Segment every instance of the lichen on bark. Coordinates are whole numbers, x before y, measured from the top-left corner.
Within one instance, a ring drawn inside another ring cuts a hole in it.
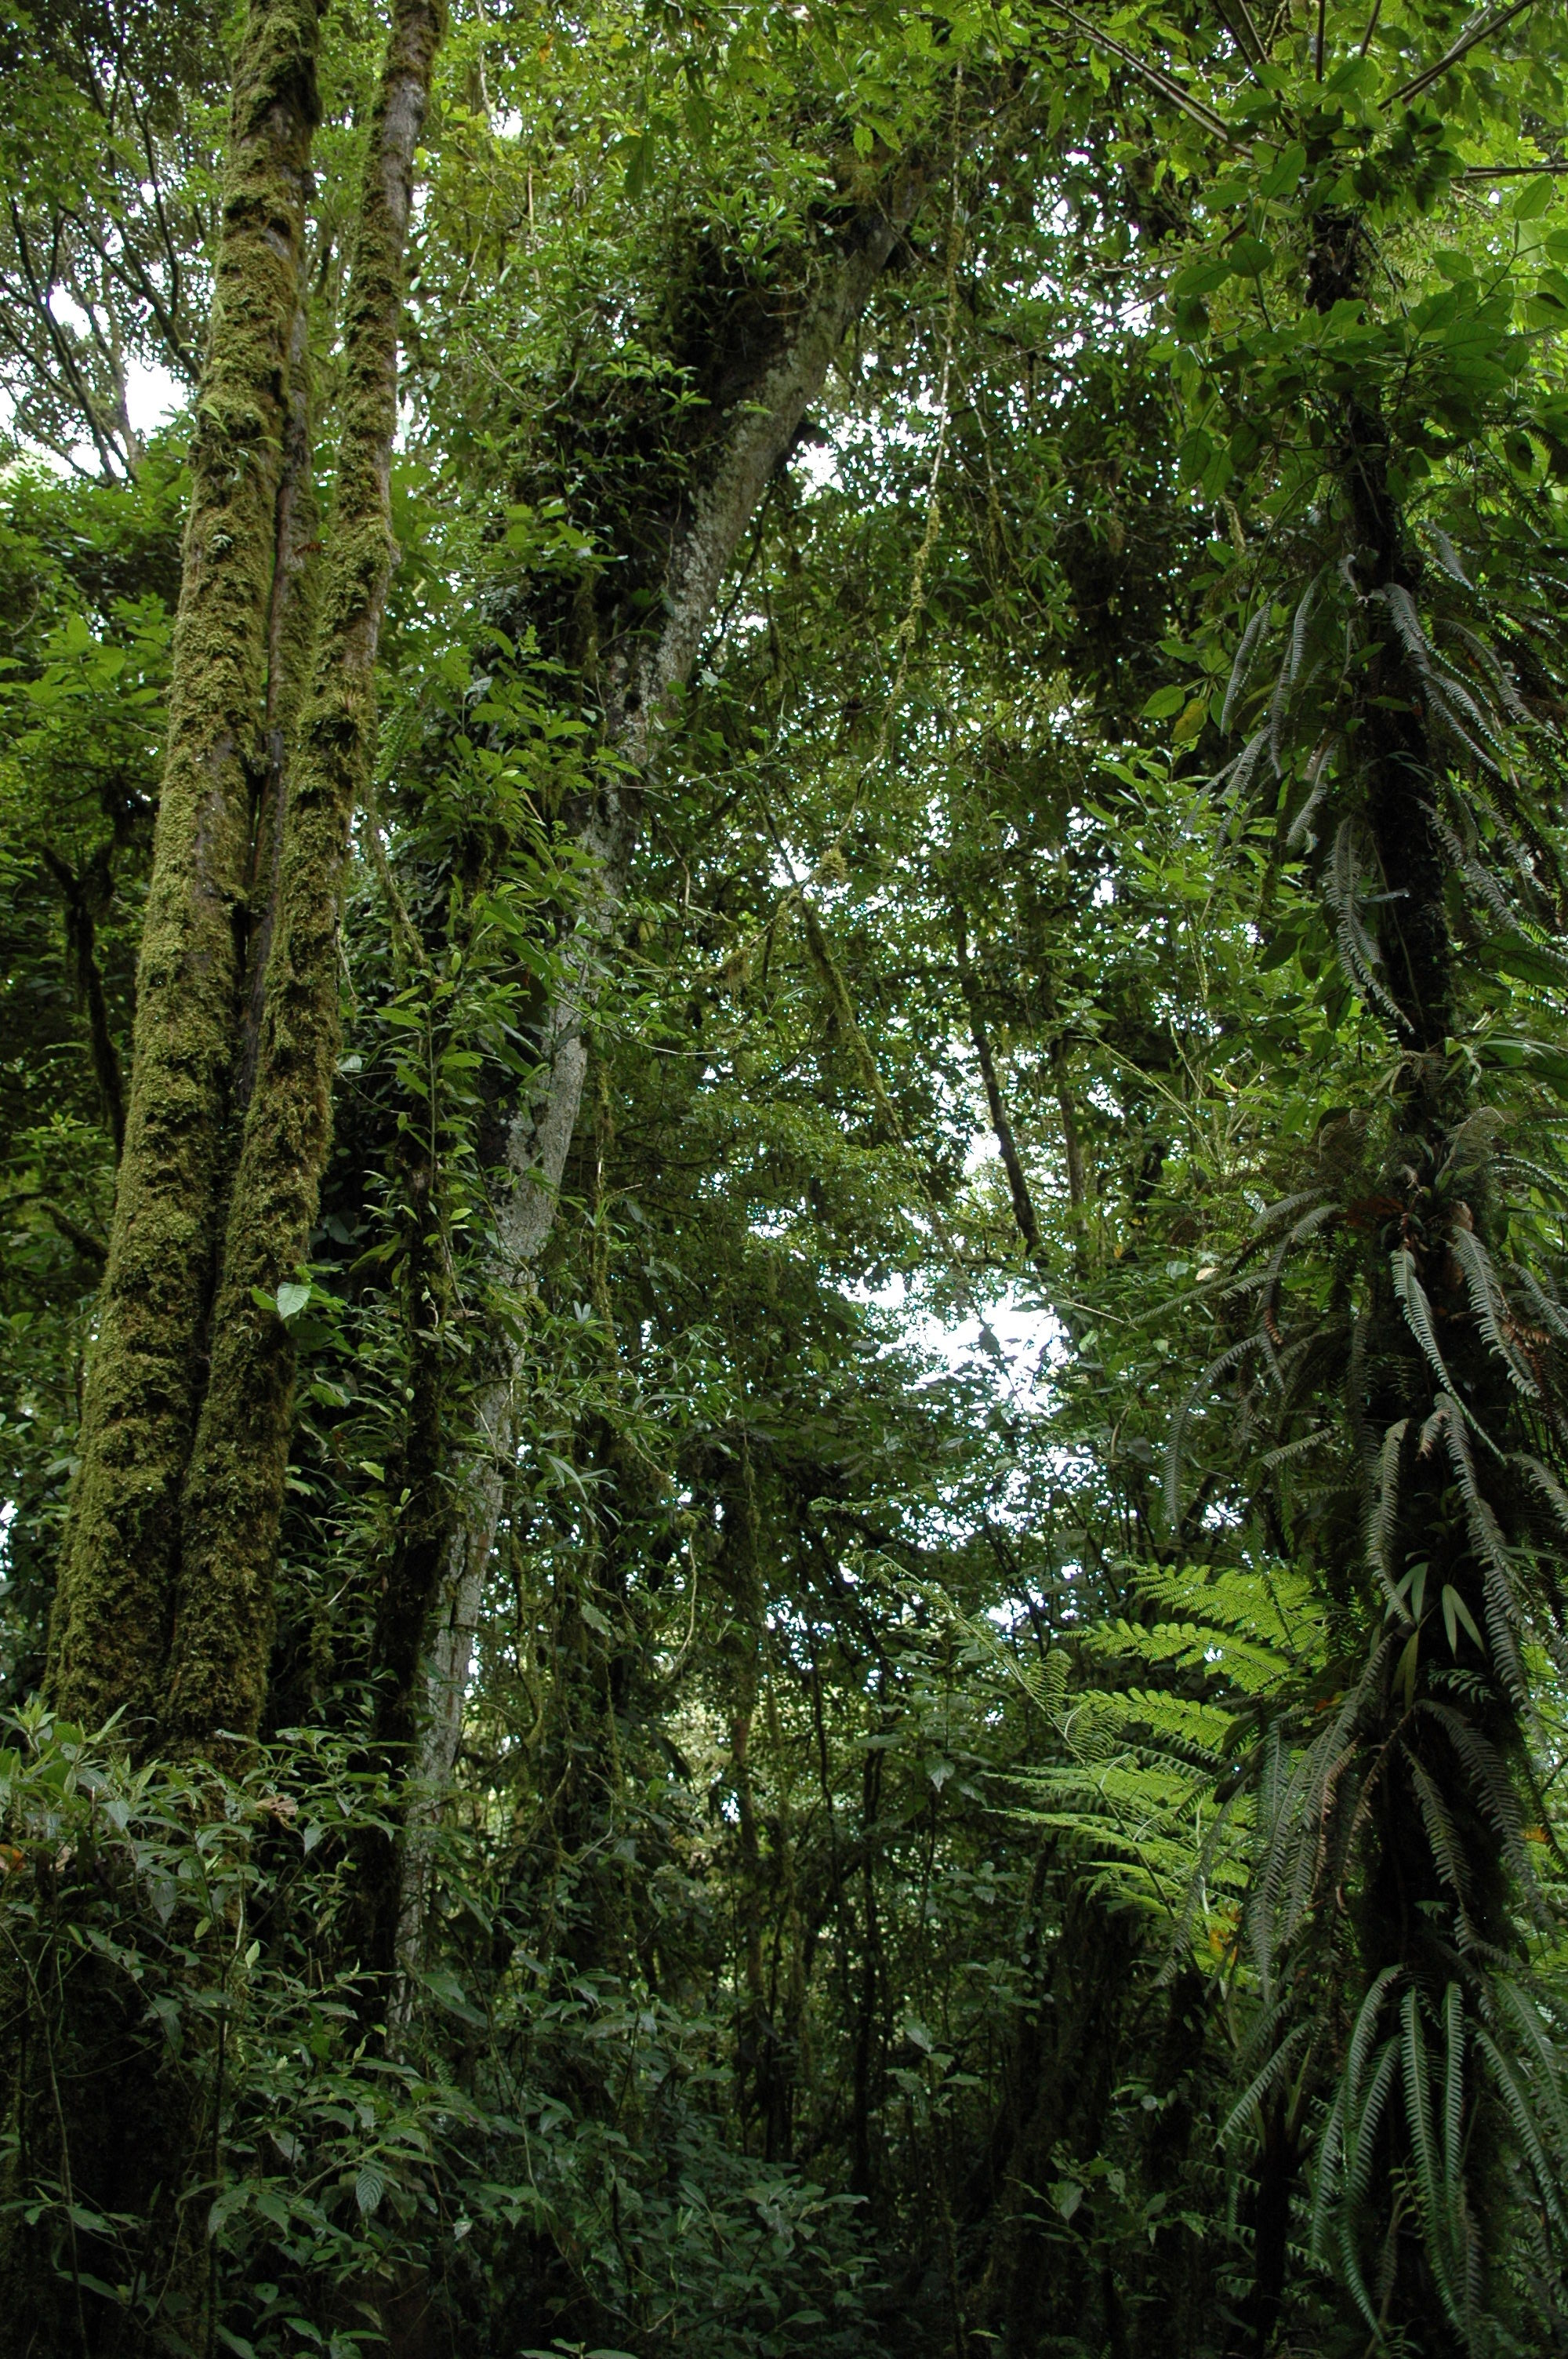
[[[208,361],[197,408],[182,587],[174,643],[168,748],[139,965],[133,1067],[110,1247],[81,1431],[78,1473],[51,1631],[49,1684],[56,1703],[72,1718],[93,1723],[123,1707],[135,1724],[151,1714],[165,1652],[177,1549],[179,1492],[194,1422],[222,1179],[222,1143],[231,1076],[251,812],[250,765],[261,723],[275,520],[317,100],[318,0],[252,0],[238,53]]]
[[[344,380],[338,470],[312,667],[284,810],[278,879],[256,1063],[230,1205],[212,1328],[211,1364],[183,1495],[179,1561],[164,1724],[173,1738],[202,1743],[216,1731],[252,1732],[262,1712],[272,1625],[274,1562],[288,1446],[294,1366],[292,1336],[270,1301],[306,1259],[330,1136],[331,1092],[341,1045],[338,931],[343,876],[355,810],[371,779],[375,737],[374,668],[393,558],[390,494],[406,244],[415,164],[444,12],[429,0],[397,0],[369,138],[344,326]]]

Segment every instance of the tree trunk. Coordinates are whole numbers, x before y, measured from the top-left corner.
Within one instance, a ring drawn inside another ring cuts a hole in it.
[[[267,681],[264,729],[264,766],[254,821],[245,964],[246,1001],[235,1093],[242,1116],[254,1089],[282,856],[284,808],[300,702],[309,677],[318,588],[320,517],[312,473],[313,424],[308,311],[302,288],[292,335],[288,412],[276,507],[274,573],[267,624]]]
[[[955,951],[960,984],[993,1129],[1008,1181],[1015,1222],[1030,1261],[1041,1258],[1042,1240],[1031,1190],[1004,1101],[985,1019],[979,982],[968,952],[966,919],[961,906],[956,899],[951,906]],[[1072,1199],[1076,1205],[1081,1198],[1076,1190]]]
[[[134,1061],[109,1251],[80,1437],[80,1462],[51,1630],[49,1689],[62,1713],[93,1725],[123,1707],[135,1728],[151,1721],[161,1679],[178,1541],[178,1498],[196,1414],[222,1185],[222,1144],[231,1082],[251,831],[251,766],[262,729],[267,617],[316,100],[317,0],[253,0],[239,56],[207,371],[198,405],[181,595],[174,642],[168,743],[138,972]]]
[[[111,1025],[96,944],[96,925],[109,907],[113,896],[112,846],[102,847],[79,873],[46,845],[43,858],[61,894],[65,915],[65,929],[78,1005],[87,1020],[91,1060],[106,1122],[111,1131],[116,1164],[123,1155],[124,1136],[124,1098],[123,1074]]]
[[[277,1287],[298,1277],[307,1256],[330,1136],[331,1093],[341,1044],[338,930],[342,881],[354,811],[370,780],[375,741],[374,670],[395,547],[391,529],[390,469],[396,422],[397,354],[415,158],[443,20],[438,0],[396,0],[367,158],[345,326],[345,381],[336,498],[308,698],[283,815],[279,881],[254,1086],[247,1110],[213,1318],[211,1367],[185,1490],[166,1725],[173,1735],[201,1743],[216,1729],[250,1734],[260,1723],[272,1631],[273,1572],[292,1413],[294,1348],[287,1322],[275,1306]]]
[[[213,1365],[199,1418],[200,1353],[224,1175],[221,1148],[230,1088],[242,1070],[243,897],[256,837],[251,785],[265,725],[285,744],[300,625],[301,500],[308,428],[289,364],[304,355],[298,267],[314,101],[315,0],[287,7],[254,0],[238,74],[232,158],[176,650],[170,746],[142,960],[135,1061],[99,1345],[84,1422],[83,1465],[56,1617],[52,1687],[59,1707],[92,1720],[124,1705],[146,1726],[207,1748],[219,1730],[254,1728],[265,1677],[271,1573],[290,1408],[284,1322],[253,1314],[249,1288],[291,1274],[305,1252],[327,1136],[328,1094],[337,1059],[337,897],[354,800],[371,756],[373,659],[392,554],[388,496],[404,244],[415,151],[440,21],[427,0],[398,0],[372,136],[347,333],[347,385],[334,549],[297,777],[283,810],[277,915],[255,1078],[235,1176],[212,1327]],[[28,2188],[63,2185],[75,2210],[135,2221],[142,2283],[161,2288],[148,2351],[211,2349],[211,2279],[201,2212],[185,2196],[211,2132],[199,2087],[87,1955],[60,2005],[9,1991],[25,2023],[10,2091]],[[47,2245],[57,2223],[47,2201],[33,2232],[12,2209],[0,2272],[24,2298],[0,2309],[0,2349],[119,2351],[123,2312],[53,2270]],[[112,2281],[122,2271],[86,2230],[82,2269]]]

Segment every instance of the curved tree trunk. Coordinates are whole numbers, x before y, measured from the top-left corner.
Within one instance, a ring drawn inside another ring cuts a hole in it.
[[[622,781],[604,790],[578,837],[594,879],[563,950],[562,974],[544,1022],[539,1087],[510,1125],[491,1265],[499,1290],[525,1290],[553,1226],[556,1199],[578,1114],[600,976],[620,911],[638,831],[642,789],[680,691],[690,675],[717,594],[762,495],[925,190],[920,171],[903,168],[881,206],[860,216],[843,240],[838,257],[752,379],[729,390],[687,511],[671,532],[665,571],[662,627],[617,659],[602,684],[608,746],[622,759]],[[509,1339],[476,1402],[473,1462],[452,1489],[460,1509],[428,1614],[426,1712],[406,1834],[397,1948],[404,1976],[416,1965],[435,1825],[460,1748],[464,1701],[484,1581],[514,1461],[514,1398],[522,1345]],[[407,1987],[395,1998],[395,2016],[406,2018]]]

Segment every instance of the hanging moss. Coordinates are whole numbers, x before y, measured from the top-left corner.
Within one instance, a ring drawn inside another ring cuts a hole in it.
[[[138,973],[134,1064],[109,1255],[81,1432],[80,1465],[52,1627],[49,1680],[55,1701],[72,1718],[95,1724],[121,1707],[135,1721],[149,1713],[163,1661],[177,1548],[178,1495],[192,1430],[221,1182],[221,1144],[232,1059],[242,907],[250,842],[250,758],[260,731],[276,514],[316,100],[317,0],[253,0],[239,55],[207,371],[199,398],[182,587],[174,645],[168,744]]]
[[[305,1260],[330,1141],[331,1089],[341,1044],[337,926],[353,812],[370,780],[375,740],[374,666],[393,556],[389,488],[406,228],[415,158],[443,15],[429,0],[398,0],[371,131],[345,324],[345,379],[336,504],[329,539],[311,686],[301,713],[294,773],[284,812],[278,888],[254,1089],[247,1111],[213,1318],[211,1367],[186,1486],[166,1723],[170,1734],[200,1743],[216,1730],[252,1731],[261,1715],[272,1625],[272,1574],[288,1443],[294,1354],[287,1325],[270,1304]]]

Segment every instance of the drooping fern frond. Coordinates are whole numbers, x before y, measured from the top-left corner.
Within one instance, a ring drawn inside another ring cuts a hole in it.
[[[1453,1396],[1454,1386],[1436,1337],[1431,1303],[1416,1272],[1415,1256],[1407,1246],[1397,1247],[1390,1258],[1396,1294],[1402,1306],[1406,1321],[1447,1395]]]

